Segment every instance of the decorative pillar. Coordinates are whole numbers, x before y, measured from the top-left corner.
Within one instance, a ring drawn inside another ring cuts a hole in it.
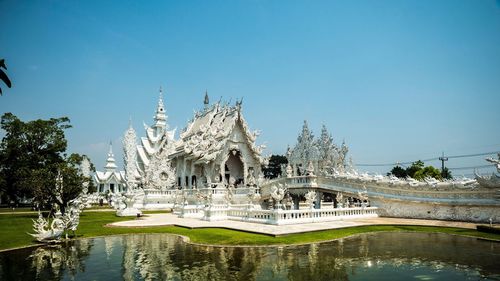
[[[300,200],[298,195],[294,195],[296,196],[292,196],[294,206],[294,210],[299,210],[299,206]]]
[[[315,209],[321,209],[321,200],[323,193],[319,191],[316,191]]]

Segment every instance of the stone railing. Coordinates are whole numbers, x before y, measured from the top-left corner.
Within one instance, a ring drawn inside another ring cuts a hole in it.
[[[203,216],[203,209],[197,206],[183,206],[179,208],[179,217],[184,218],[202,218]]]
[[[280,225],[305,223],[324,222],[340,220],[347,218],[377,217],[377,207],[366,207],[364,208],[349,208],[327,209],[292,210],[254,210],[250,209],[246,210],[242,209],[231,209],[227,211],[227,217],[232,220],[255,222],[262,223]]]
[[[175,196],[179,190],[175,189],[160,190],[150,189],[145,189],[144,192],[145,195],[152,196]]]

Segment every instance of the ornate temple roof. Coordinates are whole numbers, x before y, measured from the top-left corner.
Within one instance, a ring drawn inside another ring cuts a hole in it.
[[[174,142],[175,129],[173,130],[169,130],[168,131],[169,127],[167,123],[168,117],[166,114],[165,108],[163,100],[163,92],[161,87],[160,92],[158,103],[154,118],[154,124],[151,126],[144,124],[144,126],[146,133],[146,137],[142,137],[140,140],[140,144],[136,146],[137,150],[138,159],[140,164],[139,167],[143,172],[147,166],[148,166],[152,155],[153,155],[159,151],[165,143],[169,144]]]
[[[106,183],[114,180],[119,183],[124,183],[125,181],[125,172],[121,171],[116,171],[117,167],[116,163],[112,149],[112,145],[110,141],[110,144],[107,161],[105,167],[105,172],[97,171],[96,170],[95,179],[98,183]]]
[[[250,131],[247,124],[242,115],[241,109],[242,101],[238,101],[233,107],[228,104],[224,104],[219,101],[211,106],[208,105],[208,96],[206,93],[204,102],[205,106],[204,110],[195,113],[194,117],[188,124],[184,130],[180,135],[180,139],[176,144],[175,155],[188,155],[196,160],[200,163],[207,163],[215,159],[223,149],[229,139],[234,128],[239,124],[250,148],[255,158],[262,162],[261,152],[262,148],[255,145],[255,141],[258,133]]]

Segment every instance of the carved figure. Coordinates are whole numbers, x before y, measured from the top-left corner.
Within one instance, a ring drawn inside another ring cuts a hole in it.
[[[500,188],[500,175],[494,173],[490,176],[484,176],[480,175],[477,171],[474,171],[475,175],[475,177],[480,186],[487,188]],[[496,165],[497,172],[500,173],[500,158],[500,153],[498,153],[498,157],[499,159],[487,158],[485,160]]]
[[[309,208],[313,209],[314,207],[314,202],[316,201],[316,197],[317,195],[315,191],[310,191],[305,194],[306,203],[309,207]]]
[[[281,184],[278,184],[278,186],[275,185],[271,187],[271,196],[276,202],[277,208],[278,210],[281,206],[281,202],[283,199],[288,189]]]

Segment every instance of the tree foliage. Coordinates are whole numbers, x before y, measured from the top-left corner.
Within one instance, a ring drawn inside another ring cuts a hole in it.
[[[406,169],[403,168],[398,165],[394,167],[393,168],[389,174],[391,174],[399,178],[406,178],[408,175]]]
[[[433,166],[425,166],[424,162],[420,160],[413,162],[411,166],[410,166],[405,169],[398,165],[392,168],[389,174],[391,174],[399,178],[403,178],[410,177],[418,180],[422,180],[428,177],[430,177],[441,180],[443,177],[441,171]],[[444,178],[451,178],[451,173],[446,167],[444,171],[447,171],[447,177]]]
[[[443,171],[441,173],[442,178],[445,179],[453,179],[453,177],[451,172],[446,166]]]
[[[65,117],[46,120],[39,119],[34,121],[24,122],[11,113],[5,113],[1,119],[1,128],[5,131],[5,135],[0,144],[0,191],[6,196],[8,200],[17,203],[23,199],[31,199],[41,207],[57,204],[63,212],[67,203],[78,195],[81,191],[83,182],[91,182],[90,178],[85,178],[81,173],[79,167],[84,157],[77,154],[66,155],[67,142],[63,130],[70,128],[69,119]],[[59,172],[63,182],[63,190],[56,189],[56,178]]]
[[[286,157],[282,155],[272,155],[269,160],[269,164],[266,166],[262,168],[263,173],[265,178],[271,179],[279,177],[283,173],[282,168],[282,167],[287,165],[288,161]]]

